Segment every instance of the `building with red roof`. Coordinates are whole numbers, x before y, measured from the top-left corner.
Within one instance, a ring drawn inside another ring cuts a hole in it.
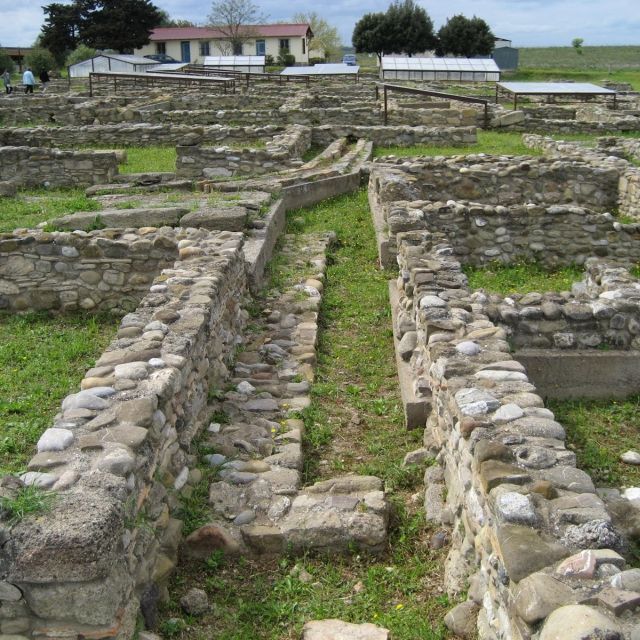
[[[283,23],[278,24],[246,25],[246,37],[240,49],[234,51],[227,35],[216,27],[160,27],[151,32],[149,44],[135,50],[134,54],[143,56],[154,55],[166,55],[183,62],[202,63],[206,56],[227,55],[259,56],[270,55],[275,60],[282,50],[293,55],[298,64],[309,64],[309,41],[313,35],[310,25],[305,23]]]

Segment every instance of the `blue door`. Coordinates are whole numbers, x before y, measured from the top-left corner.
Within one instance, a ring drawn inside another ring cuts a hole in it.
[[[190,49],[190,42],[188,41],[182,41],[181,44],[181,58],[182,62],[190,62],[191,60]]]
[[[265,40],[256,40],[256,55],[260,56],[264,56],[266,53],[266,45]]]

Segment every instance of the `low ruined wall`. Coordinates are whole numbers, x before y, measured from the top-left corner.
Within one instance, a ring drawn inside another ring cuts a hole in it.
[[[593,258],[588,261],[584,281],[574,283],[572,293],[541,293],[515,294],[508,296],[491,295],[485,306],[485,312],[491,321],[505,330],[511,345],[516,348],[553,348],[565,350],[605,347],[615,349],[640,349],[640,284],[624,267],[612,265]]]
[[[399,325],[402,341],[415,345],[411,357],[416,389],[430,392],[433,409],[425,433],[425,446],[437,454],[438,463],[425,472],[425,506],[428,520],[451,527],[451,548],[444,568],[447,591],[454,596],[467,591],[469,599],[457,607],[444,619],[452,630],[477,620],[478,636],[484,640],[523,640],[539,636],[543,638],[566,638],[575,636],[576,624],[585,625],[584,634],[600,632],[621,638],[638,622],[638,616],[610,606],[611,588],[607,578],[625,567],[625,560],[618,554],[624,543],[589,476],[577,468],[575,454],[565,446],[565,432],[528,379],[523,366],[512,358],[504,330],[494,325],[478,306],[484,295],[468,291],[465,277],[446,244],[438,244],[428,232],[405,233],[400,246],[399,304],[404,321]],[[623,602],[636,596],[623,588],[615,593]],[[562,606],[582,602],[578,608]]]
[[[306,127],[293,125],[282,134],[273,137],[266,145],[264,149],[231,149],[227,147],[181,146],[177,146],[176,175],[183,177],[194,178],[201,177],[245,175],[274,172],[301,165],[301,155],[311,146],[311,130]]]
[[[556,205],[552,206],[532,205],[503,207],[473,203],[415,201],[410,203],[400,202],[380,207],[385,220],[388,250],[391,257],[396,254],[397,236],[402,232],[422,229],[446,235],[456,255],[467,264],[481,266],[496,261],[507,264],[522,262],[535,262],[547,268],[583,263],[591,256],[609,257],[621,263],[630,264],[640,260],[640,224],[621,224],[610,213],[598,213],[578,206]]]
[[[251,127],[232,127],[219,125],[201,126],[177,125],[169,126],[158,124],[139,123],[122,125],[118,124],[100,125],[24,128],[8,128],[0,129],[0,145],[40,147],[68,147],[92,145],[131,146],[172,145],[183,144],[186,136],[195,138],[202,144],[246,144],[250,146],[252,141],[268,139],[282,132],[284,128],[272,125]]]
[[[0,181],[8,181],[19,187],[70,187],[109,183],[118,172],[118,161],[115,153],[106,151],[64,151],[57,149],[26,147],[0,147]]]
[[[312,139],[314,144],[322,146],[328,145],[334,140],[341,137],[371,140],[377,146],[387,147],[396,146],[407,147],[421,144],[443,146],[463,146],[477,143],[476,127],[443,128],[401,125],[383,126],[369,126],[357,124],[359,125],[321,125],[313,128]]]
[[[116,338],[81,382],[81,392],[66,397],[52,427],[44,433],[22,481],[54,492],[52,510],[12,525],[2,522],[3,543],[0,552],[1,631],[31,638],[132,638],[142,599],[145,615],[151,615],[175,563],[183,524],[174,516],[181,495],[189,495],[200,476],[189,468],[194,462],[190,443],[208,421],[207,396],[227,374],[226,366],[247,315],[239,309],[246,282],[240,234],[177,229],[174,240],[180,242],[180,260],[160,274],[136,311],[124,317]]]
[[[124,313],[135,308],[146,293],[156,275],[164,268],[172,264],[178,256],[177,240],[173,231],[144,233],[138,231],[125,233],[120,230],[105,230],[86,233],[41,232],[24,234],[0,234],[0,309],[18,312],[37,310],[57,310],[65,312],[78,309],[93,310],[111,310]]]
[[[610,165],[599,167],[573,159],[562,161],[536,157],[515,157],[509,158],[479,155],[472,155],[462,159],[458,157],[425,159],[421,158],[409,163],[406,159],[379,159],[375,171],[375,183],[382,201],[404,199],[396,197],[398,191],[412,195],[414,200],[468,200],[481,203],[507,206],[528,203],[561,204],[570,203],[601,210],[616,207],[620,169]]]

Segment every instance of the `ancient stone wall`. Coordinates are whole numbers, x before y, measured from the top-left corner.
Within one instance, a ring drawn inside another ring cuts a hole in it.
[[[484,311],[491,321],[504,329],[511,345],[516,349],[525,348],[588,349],[602,347],[610,349],[640,349],[640,283],[623,267],[617,267],[592,257],[587,262],[586,276],[583,282],[573,284],[572,292],[515,294],[506,297],[492,294],[484,306]]]
[[[484,294],[469,292],[459,262],[451,256],[452,249],[427,232],[412,232],[402,235],[399,253],[400,277],[398,281],[401,321],[397,333],[404,345],[414,345],[411,357],[417,391],[431,395],[432,411],[425,432],[425,445],[437,454],[438,464],[426,470],[425,504],[428,520],[451,526],[452,543],[445,567],[446,586],[450,595],[467,591],[469,599],[451,611],[446,620],[451,628],[464,628],[465,621],[477,619],[478,634],[481,639],[522,640],[533,638],[542,629],[541,638],[568,638],[575,634],[576,626],[616,637],[636,626],[638,617],[623,613],[637,596],[626,585],[625,559],[618,553],[624,545],[621,535],[611,524],[611,518],[590,477],[575,466],[575,454],[565,446],[565,432],[528,379],[523,366],[512,358],[505,330],[494,325],[483,312]]]
[[[19,187],[70,187],[109,183],[118,172],[118,161],[115,153],[106,151],[64,151],[57,149],[26,147],[0,147],[0,181],[8,181]]]
[[[247,315],[239,309],[246,282],[241,234],[177,229],[174,238],[180,245],[180,259],[160,274],[135,312],[124,316],[117,336],[83,380],[80,392],[66,397],[53,425],[42,436],[23,482],[54,492],[53,507],[37,519],[0,527],[3,542],[0,554],[1,633],[35,637],[132,638],[140,605],[150,616],[175,562],[182,526],[175,513],[180,495],[188,495],[200,477],[191,467],[194,459],[189,445],[208,419],[207,396],[227,374],[226,367]]]
[[[293,125],[283,133],[274,137],[266,144],[264,149],[232,149],[228,147],[206,147],[197,145],[187,146],[177,146],[176,175],[183,177],[197,178],[196,177],[228,176],[254,174],[263,174],[302,165],[301,156],[311,145],[311,130],[306,127]]]
[[[219,125],[201,126],[178,125],[168,126],[161,124],[138,123],[140,124],[118,124],[29,128],[8,128],[0,129],[0,145],[40,147],[74,147],[90,145],[134,146],[175,145],[183,143],[185,136],[195,138],[203,144],[244,144],[251,146],[251,141],[269,139],[283,131],[283,127],[272,125],[260,126],[232,127]]]
[[[312,138],[314,145],[327,146],[337,138],[345,137],[358,139],[365,138],[372,141],[376,146],[412,146],[421,144],[430,145],[462,146],[477,143],[476,127],[435,127],[400,125],[385,126],[379,125],[375,126],[357,125],[322,125],[313,128]]]
[[[122,313],[133,310],[147,292],[153,280],[160,271],[174,262],[178,255],[177,241],[173,230],[167,228],[165,232],[149,232],[113,230],[68,233],[51,232],[0,234],[0,309],[18,312],[37,310],[56,310],[64,312],[80,309],[91,310],[111,310]]]

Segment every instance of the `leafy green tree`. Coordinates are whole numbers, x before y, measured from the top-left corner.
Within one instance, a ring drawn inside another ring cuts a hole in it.
[[[224,54],[237,55],[241,54],[243,45],[256,37],[256,31],[251,26],[265,21],[265,17],[251,0],[218,0],[213,2],[208,20],[210,25],[218,29],[223,35],[226,42],[220,44],[220,49]]]
[[[111,48],[123,53],[129,52],[148,43],[151,31],[159,24],[161,17],[159,10],[150,0],[97,0],[97,10],[90,12],[81,29],[81,43],[99,49]]]
[[[15,66],[13,61],[6,51],[0,47],[0,74],[6,70],[13,74]]]
[[[439,47],[439,54],[472,57],[482,55],[489,56],[495,47],[495,38],[488,24],[483,20],[475,16],[470,19],[460,14],[447,20],[446,24],[441,27],[438,33]]]
[[[356,23],[352,37],[352,43],[357,52],[375,53],[379,60],[386,51],[386,40],[384,27],[385,23],[385,13],[367,13]]]
[[[68,54],[80,44],[80,33],[81,25],[85,17],[85,12],[89,4],[85,2],[75,2],[70,5],[55,3],[44,6],[45,20],[37,43],[51,52],[59,63],[63,62]]]
[[[577,54],[582,55],[583,51],[582,47],[584,42],[585,41],[581,38],[574,38],[571,43],[573,48],[575,49]]]
[[[70,5],[55,3],[45,6],[45,22],[42,27],[39,43],[52,51],[60,63],[81,43],[93,48],[112,49],[122,52],[130,51],[149,42],[149,34],[161,22],[162,16],[158,8],[149,0],[74,0]]]
[[[357,52],[375,53],[380,60],[383,54],[394,53],[403,53],[410,55],[432,49],[436,46],[437,41],[433,31],[433,23],[425,10],[415,4],[414,0],[396,0],[389,7],[385,13],[373,13],[365,14],[355,26],[352,38],[352,42]]]
[[[36,78],[43,71],[49,71],[58,68],[58,64],[52,53],[48,50],[42,47],[34,47],[25,57],[26,66],[31,68]]]
[[[397,0],[390,5],[385,15],[385,29],[387,41],[387,53],[403,53],[410,56],[414,54],[423,52],[433,49],[437,44],[432,21],[425,9],[419,6],[412,0]]]
[[[297,13],[293,16],[294,23],[306,23],[310,24],[313,36],[309,42],[309,50],[313,50],[322,53],[322,57],[329,59],[339,57],[341,52],[342,44],[337,28],[331,25],[324,19],[315,12]]]
[[[160,22],[155,26],[162,27],[193,27],[197,25],[193,22],[185,19],[175,19],[170,17],[169,13],[165,10],[160,9],[159,13],[161,17]]]
[[[65,62],[65,66],[70,66],[86,60],[93,58],[97,53],[96,49],[94,49],[83,44],[81,44],[73,51],[69,54]]]

